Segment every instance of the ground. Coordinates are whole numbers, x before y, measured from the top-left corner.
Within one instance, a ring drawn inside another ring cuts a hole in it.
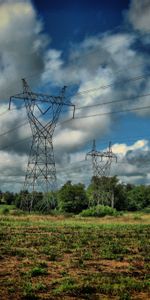
[[[115,218],[111,217],[99,218],[84,218],[74,217],[70,218],[32,215],[20,216],[9,215],[0,215],[0,238],[1,242],[0,251],[0,300],[15,299],[54,299],[75,300],[79,299],[106,300],[116,299],[121,300],[146,300],[150,299],[150,215],[138,214],[128,214]]]

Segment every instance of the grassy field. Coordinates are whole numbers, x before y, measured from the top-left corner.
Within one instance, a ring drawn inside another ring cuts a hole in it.
[[[0,300],[15,299],[62,299],[66,300],[81,299],[103,300],[118,299],[122,300],[135,299],[147,300],[150,299],[150,215],[138,214],[128,214],[115,218],[111,217],[87,219],[77,217],[71,218],[32,215],[28,216],[22,216],[4,215],[0,214]]]

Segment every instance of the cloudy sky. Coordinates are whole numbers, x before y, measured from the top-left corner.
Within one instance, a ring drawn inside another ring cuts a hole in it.
[[[17,191],[21,189],[25,174],[31,142],[31,132],[28,122],[24,105],[21,100],[12,103],[11,111],[8,111],[9,97],[22,91],[21,78],[25,78],[33,91],[49,94],[59,94],[63,86],[67,84],[66,98],[76,105],[75,119],[63,123],[72,117],[72,110],[64,111],[60,117],[59,123],[55,130],[53,138],[58,180],[59,185],[70,179],[74,182],[82,182],[86,184],[90,181],[92,170],[90,159],[85,162],[85,154],[92,149],[92,140],[96,139],[97,150],[106,151],[109,141],[112,141],[112,150],[118,157],[118,163],[112,163],[111,175],[116,174],[123,182],[150,184],[150,144],[149,140],[150,96],[150,65],[149,60],[150,38],[150,0],[125,0],[99,1],[82,0],[78,1],[6,0],[0,0],[0,189],[5,190]]]

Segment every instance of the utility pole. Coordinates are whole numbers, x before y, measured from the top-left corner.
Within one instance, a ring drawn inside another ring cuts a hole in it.
[[[94,139],[93,142],[92,150],[86,154],[86,159],[87,159],[89,155],[92,159],[93,175],[93,180],[94,188],[93,197],[94,205],[102,204],[106,204],[104,203],[109,200],[110,196],[110,190],[109,192],[105,191],[105,187],[104,187],[106,180],[107,176],[108,178],[110,174],[111,164],[114,159],[117,163],[117,157],[112,151],[111,142],[109,142],[109,146],[107,151],[103,152],[99,151],[96,150],[96,143]],[[114,202],[113,196],[111,195],[111,199],[111,205],[115,205],[112,202]],[[111,190],[111,194],[114,193]]]
[[[56,171],[52,137],[60,114],[64,105],[73,107],[73,117],[74,119],[75,106],[65,99],[65,93],[66,87],[64,86],[59,96],[53,96],[32,92],[30,88],[25,79],[22,79],[23,87],[23,93],[10,97],[9,108],[10,109],[12,100],[20,100],[24,101],[28,118],[32,133],[32,142],[27,168],[24,185],[24,189],[31,193],[29,193],[22,199],[21,208],[31,212],[33,209],[33,204],[35,204],[37,200],[36,196],[36,192],[42,192],[47,194],[49,191],[54,192],[56,189]],[[49,202],[48,197],[45,197],[45,201],[41,203],[41,210],[44,211],[49,209]]]

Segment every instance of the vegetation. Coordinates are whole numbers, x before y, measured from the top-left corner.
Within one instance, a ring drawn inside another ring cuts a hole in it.
[[[38,212],[45,201],[48,203],[47,212],[55,214],[62,213],[68,213],[77,214],[82,212],[82,210],[88,209],[92,212],[98,205],[111,206],[118,211],[133,211],[150,210],[150,186],[146,186],[142,185],[137,186],[129,184],[126,185],[119,182],[118,178],[116,176],[107,178],[106,177],[98,178],[93,177],[90,184],[87,188],[81,183],[77,184],[73,184],[69,181],[64,184],[60,189],[60,190],[54,193],[50,193],[45,194],[34,192],[34,195],[29,194],[27,191],[22,191],[18,194],[14,194],[8,191],[4,193],[0,191],[0,204],[10,205],[14,205],[18,208],[20,208],[21,201],[27,194],[30,198],[32,196],[37,200],[33,202],[33,210]],[[7,206],[8,210],[3,211],[8,214],[9,207]],[[82,213],[88,215],[88,212],[84,212]],[[97,216],[97,208],[95,213]],[[100,212],[98,216],[101,216]],[[108,215],[111,213],[109,211]]]
[[[0,279],[0,294],[2,300],[11,299],[74,299],[135,300],[139,299],[146,300],[150,298],[150,222],[149,216],[150,210],[150,186],[138,186],[121,184],[116,177],[93,178],[87,189],[83,184],[73,184],[69,181],[61,187],[58,192],[45,194],[34,192],[34,196],[25,191],[15,194],[8,192],[0,192],[0,258],[1,262]],[[34,214],[26,212],[20,209],[21,200],[26,196],[35,198],[33,204]],[[46,199],[47,204],[47,215],[38,215],[39,211]]]
[[[130,299],[135,300],[140,299],[145,300],[149,299],[150,291],[150,221],[148,216],[143,213],[129,213],[117,217],[111,216],[103,218],[86,218],[78,216],[70,218],[49,216],[29,215],[14,216],[10,214],[6,215],[0,215],[0,257],[1,261],[0,278],[0,294],[2,300],[11,299],[88,299],[121,300]]]
[[[112,216],[117,216],[120,214],[116,211],[117,210],[108,206],[100,205],[96,205],[98,206],[94,206],[88,209],[84,210],[80,213],[81,216],[86,217],[103,217],[107,215]]]
[[[74,213],[76,214],[80,212],[84,209],[88,207],[88,200],[86,194],[85,189],[83,184],[78,184],[72,185],[70,181],[69,181],[59,190],[58,195],[58,206],[60,210],[65,212]]]

